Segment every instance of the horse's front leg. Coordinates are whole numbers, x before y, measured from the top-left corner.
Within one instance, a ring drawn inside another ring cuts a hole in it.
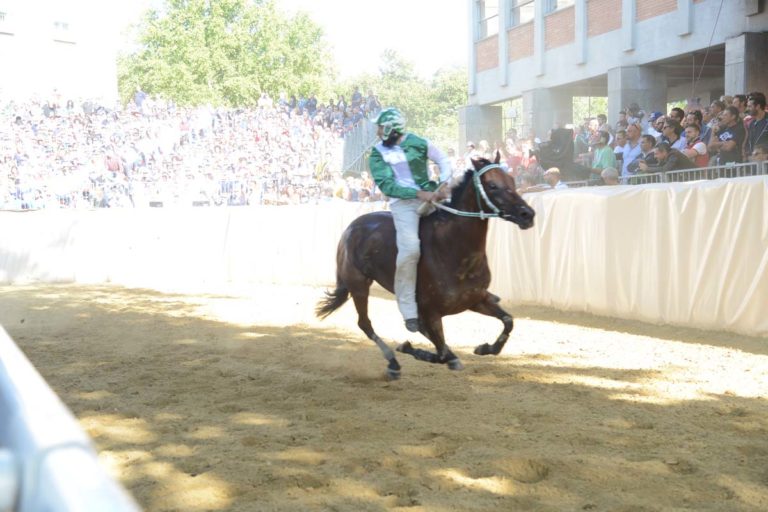
[[[435,315],[427,318],[422,312],[420,323],[420,332],[432,342],[436,349],[436,353],[414,348],[410,342],[406,342],[397,347],[398,351],[411,355],[418,360],[426,361],[432,363],[447,364],[450,370],[462,370],[464,367],[460,360],[449,348],[445,343],[441,317]]]
[[[488,292],[481,302],[470,308],[471,310],[484,315],[495,317],[502,321],[504,325],[504,329],[492,346],[486,343],[476,346],[474,353],[478,355],[498,355],[503,348],[513,328],[513,317],[498,305],[498,297]]]

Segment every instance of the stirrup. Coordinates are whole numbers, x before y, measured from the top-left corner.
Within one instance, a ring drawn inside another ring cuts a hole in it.
[[[411,318],[405,320],[405,326],[407,330],[414,333],[419,332],[419,322],[418,318]]]

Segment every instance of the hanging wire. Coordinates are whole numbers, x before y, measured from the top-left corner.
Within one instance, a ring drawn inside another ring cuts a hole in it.
[[[691,67],[692,75],[692,87],[691,98],[694,98],[695,96],[696,74],[695,53],[696,52],[692,52],[692,69]]]
[[[695,96],[696,87],[699,81],[704,68],[706,64],[707,58],[714,38],[715,32],[717,26],[724,2],[724,0],[721,0],[720,6],[719,6],[707,48],[704,57],[704,59],[699,70],[698,76],[696,78],[693,84],[692,91],[692,97],[696,97]]]

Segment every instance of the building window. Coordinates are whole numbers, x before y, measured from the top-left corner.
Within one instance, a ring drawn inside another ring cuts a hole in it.
[[[511,0],[509,22],[509,28],[528,23],[534,19],[535,7],[534,0]]]
[[[573,6],[576,0],[544,0],[544,12],[548,13],[568,7]]]
[[[499,26],[499,0],[476,0],[478,25],[477,34],[478,40],[483,39],[498,34]]]

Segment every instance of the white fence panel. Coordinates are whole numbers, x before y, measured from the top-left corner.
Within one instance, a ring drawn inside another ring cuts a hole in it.
[[[0,326],[0,512],[136,512],[140,509],[124,490],[100,466],[90,440],[72,415],[11,339],[4,329]]]

